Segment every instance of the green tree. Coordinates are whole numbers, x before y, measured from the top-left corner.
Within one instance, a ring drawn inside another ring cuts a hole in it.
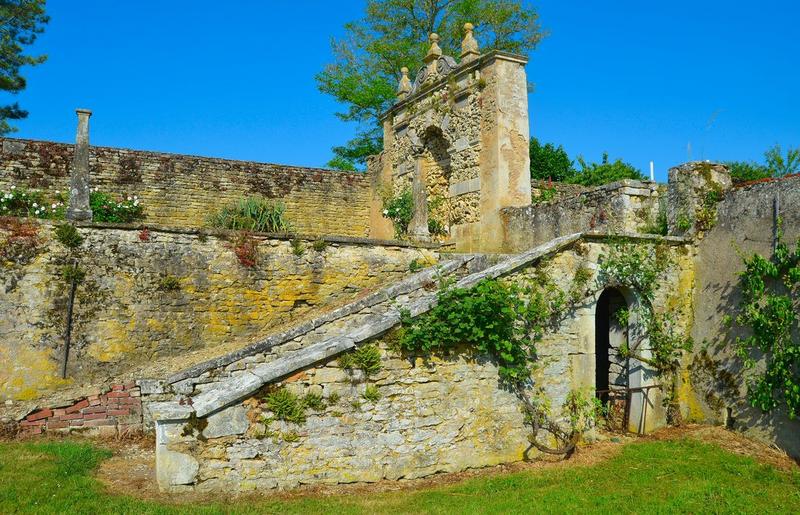
[[[796,148],[789,147],[784,155],[781,146],[776,144],[764,152],[764,164],[751,161],[731,161],[723,163],[729,168],[732,180],[738,183],[768,178],[781,177],[786,175],[800,173],[800,147]]]
[[[12,94],[20,93],[26,86],[26,80],[21,76],[20,71],[23,66],[40,64],[46,60],[46,55],[32,56],[24,53],[25,47],[33,44],[37,35],[44,31],[44,26],[49,20],[45,13],[45,0],[0,0],[0,90]],[[17,130],[9,124],[8,120],[18,120],[27,117],[28,113],[20,108],[17,102],[4,106],[0,106],[0,135],[8,134]]]
[[[576,172],[573,162],[560,144],[558,147],[551,143],[543,145],[535,138],[531,138],[529,147],[531,178],[535,180],[550,180],[558,182],[569,182]]]
[[[568,182],[590,186],[595,186],[625,179],[644,180],[645,178],[641,172],[633,166],[618,159],[609,163],[608,153],[603,153],[602,160],[600,163],[587,163],[582,156],[577,157],[581,168],[575,175],[570,178]]]
[[[379,124],[379,115],[388,109],[396,99],[395,94],[401,68],[405,66],[413,70],[418,68],[428,48],[428,37],[433,31],[440,36],[439,44],[445,54],[459,56],[464,23],[472,22],[484,50],[499,49],[524,55],[535,48],[543,36],[536,10],[524,0],[367,0],[365,17],[345,25],[346,37],[331,42],[335,60],[316,76],[320,91],[331,95],[345,106],[345,110],[336,114],[340,119],[358,124],[357,137],[345,145],[333,149],[335,156],[328,166],[347,169],[364,169],[367,156],[382,150],[382,134]]]

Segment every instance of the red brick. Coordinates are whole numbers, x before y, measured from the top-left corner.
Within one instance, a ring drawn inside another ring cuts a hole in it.
[[[56,417],[64,415],[66,412],[67,411],[63,408],[58,408],[60,409],[54,409],[54,416],[56,416]]]
[[[119,410],[109,410],[107,414],[109,415],[107,416],[123,416],[130,415],[130,410],[128,409],[121,409]]]
[[[72,427],[79,427],[84,425],[84,420],[82,419],[78,420],[71,420],[69,424],[71,428]]]
[[[85,416],[84,415],[80,413],[75,413],[71,414],[65,415],[58,417],[58,420],[77,420],[81,419]]]
[[[41,426],[45,424],[47,420],[41,419],[40,420],[32,421],[26,420],[22,421],[19,425],[22,427],[32,427]]]
[[[71,406],[66,408],[66,412],[67,414],[74,413],[84,408],[89,406],[89,401],[85,399]]]
[[[120,391],[113,391],[109,393],[108,392],[107,396],[109,399],[114,398],[126,398],[130,397],[128,392]]]
[[[127,390],[131,390],[135,388],[137,388],[136,385],[135,381],[133,381],[124,384],[124,388]]]
[[[47,429],[59,429],[69,427],[69,422],[67,421],[49,421],[47,424]]]
[[[94,399],[96,400],[89,400],[90,406],[94,406],[101,405],[101,401],[98,399]]]
[[[91,406],[83,409],[82,408],[81,413],[85,414],[96,413],[102,413],[106,411],[106,407],[104,406]]]
[[[26,430],[26,433],[30,435],[35,435],[42,434],[43,430],[42,426],[37,426],[35,427],[31,427]]]
[[[88,414],[84,415],[83,419],[87,421],[89,420],[93,420],[109,418],[107,413],[94,413],[92,414]]]
[[[112,419],[103,419],[89,420],[84,422],[84,427],[91,427],[108,426],[115,425],[116,421]]]
[[[31,421],[39,420],[53,416],[53,411],[50,409],[43,409],[35,413],[31,414],[26,417],[26,420]]]
[[[121,391],[125,389],[124,385],[120,384],[116,384],[118,385],[112,385],[112,391]]]

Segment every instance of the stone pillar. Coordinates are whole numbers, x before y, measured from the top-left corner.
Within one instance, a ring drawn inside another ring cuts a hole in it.
[[[90,203],[89,143],[89,118],[92,114],[90,110],[82,109],[77,109],[78,121],[74,159],[70,177],[69,201],[66,216],[67,220],[76,221],[92,220],[92,214]]]
[[[667,210],[668,230],[670,235],[693,235],[712,226],[716,217],[716,204],[731,187],[732,183],[729,171],[725,165],[704,161],[706,162],[690,162],[670,169],[668,177],[668,189]]]
[[[408,233],[413,240],[419,242],[430,242],[431,238],[428,226],[427,191],[423,175],[423,156],[417,155],[415,161],[415,167],[412,188],[413,204],[414,202],[413,215],[408,228]]]

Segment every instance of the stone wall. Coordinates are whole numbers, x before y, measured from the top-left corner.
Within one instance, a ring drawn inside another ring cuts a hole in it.
[[[800,236],[800,176],[732,189],[716,207],[716,222],[713,228],[707,231],[697,247],[694,327],[692,335],[698,345],[698,351],[689,364],[688,375],[695,392],[687,404],[694,419],[728,424],[736,429],[774,443],[796,457],[800,457],[800,422],[789,420],[785,409],[778,409],[766,414],[749,406],[746,399],[747,389],[744,381],[741,361],[735,356],[733,342],[737,336],[747,336],[741,329],[729,329],[724,322],[725,315],[734,315],[741,298],[738,273],[743,270],[742,255],[747,256],[757,252],[764,256],[771,256],[775,226],[773,203],[776,197],[779,201],[785,241],[793,246]],[[800,312],[800,306],[795,306],[796,312]]]
[[[258,253],[255,267],[241,265],[234,252],[231,234],[215,233],[91,225],[78,227],[85,240],[74,255],[54,239],[51,222],[41,222],[33,255],[11,257],[0,264],[0,362],[15,364],[0,370],[0,399],[34,399],[54,389],[110,381],[123,382],[146,369],[157,376],[222,352],[238,348],[281,327],[355,299],[367,290],[398,279],[409,273],[410,262],[429,263],[436,261],[436,252],[403,244],[346,238],[330,238],[316,242],[261,235],[255,237]],[[87,277],[77,289],[67,381],[59,379],[57,371],[63,348],[68,287],[61,277],[63,266],[77,260]],[[8,233],[0,227],[0,241],[5,246]]]
[[[584,191],[575,190],[570,194],[569,189],[559,188],[558,194],[554,200],[536,203],[528,207],[506,208],[502,210],[505,251],[510,252],[521,251],[563,235],[585,231],[595,231],[617,233],[637,233],[656,222],[659,215],[660,203],[659,189],[656,183],[624,180]]]
[[[365,174],[211,158],[93,146],[90,150],[90,163],[92,187],[124,197],[138,195],[145,209],[146,223],[182,227],[200,227],[206,224],[207,217],[226,204],[247,196],[257,194],[281,201],[286,207],[286,216],[294,232],[325,235],[369,236],[369,209],[370,197],[369,180]],[[0,190],[6,190],[12,185],[45,190],[67,191],[74,150],[74,145],[40,141],[0,138]]]
[[[213,371],[171,402],[149,404],[157,421],[157,456],[159,483],[165,490],[242,491],[270,488],[290,488],[303,484],[333,484],[412,478],[522,460],[532,455],[519,399],[499,381],[497,366],[490,357],[460,349],[447,357],[405,355],[397,350],[397,335],[387,324],[370,327],[370,317],[358,312],[336,323],[340,330],[327,333],[316,345],[351,345],[360,338],[380,348],[382,370],[370,376],[344,368],[334,352],[322,360],[307,342],[277,350],[271,359],[243,360],[240,366]],[[545,272],[563,291],[571,291],[578,268],[591,271],[583,289],[570,295],[571,303],[557,326],[538,343],[533,385],[548,399],[557,418],[570,390],[594,387],[595,365],[595,314],[598,297],[607,286],[598,273],[600,257],[609,250],[602,238],[576,242],[575,236],[564,245],[531,251],[530,257],[516,256],[463,278],[459,284],[468,284],[499,273],[505,281],[524,283]],[[660,278],[655,302],[659,309],[676,309],[685,328],[691,289],[691,254],[682,240],[638,239],[643,246],[662,245],[673,262]],[[263,397],[281,386],[298,396],[317,395],[324,399],[318,408],[307,410],[304,422],[277,421]],[[634,395],[632,417],[633,429],[648,431],[665,424],[661,393],[652,389],[645,398]],[[419,291],[393,299],[397,306],[417,312],[435,292]],[[635,386],[654,385],[658,379],[640,364]],[[307,352],[315,364],[291,369],[290,363],[306,363],[298,355]],[[373,308],[368,312],[377,320],[397,320]],[[263,381],[275,366],[281,383]],[[366,395],[367,387],[377,388],[377,396]],[[361,322],[349,325],[348,318],[361,316]],[[549,258],[541,265],[533,262],[542,257]],[[173,402],[189,396],[193,402]]]

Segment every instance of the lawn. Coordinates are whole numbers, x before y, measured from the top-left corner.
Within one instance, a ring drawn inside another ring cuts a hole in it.
[[[667,513],[671,512],[762,513],[769,512],[800,513],[800,473],[782,471],[749,458],[729,453],[715,446],[687,439],[674,441],[654,441],[628,444],[615,457],[594,466],[553,468],[473,478],[454,485],[409,491],[275,500],[246,500],[208,505],[170,505],[111,495],[92,476],[93,469],[111,453],[81,442],[0,443],[0,513],[281,513],[335,513],[339,515],[350,513],[581,513]]]

